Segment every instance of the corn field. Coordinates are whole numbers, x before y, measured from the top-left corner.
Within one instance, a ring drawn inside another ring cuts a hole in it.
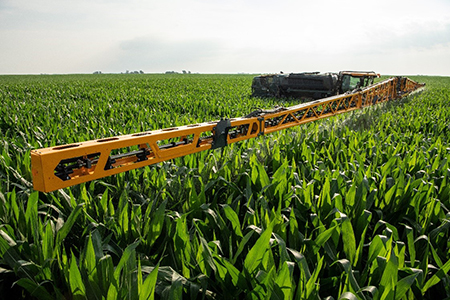
[[[445,77],[412,77],[415,81],[428,83],[425,91],[391,102],[307,124],[219,149],[199,153],[49,193],[33,192],[29,151],[33,149],[245,115],[256,109],[299,104],[298,100],[251,98],[251,75],[175,75],[72,75],[0,76],[0,298],[25,299],[362,299],[450,299],[450,79]]]

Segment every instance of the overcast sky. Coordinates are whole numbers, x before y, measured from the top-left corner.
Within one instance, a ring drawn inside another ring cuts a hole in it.
[[[187,70],[204,73],[234,73],[241,72],[256,73],[313,71],[372,70],[384,74],[405,74],[450,75],[450,0],[379,0],[373,1],[351,0],[312,0],[304,1],[282,0],[159,0],[75,0],[0,0],[0,74],[79,73],[90,73],[99,70],[105,73],[141,70],[147,73]]]

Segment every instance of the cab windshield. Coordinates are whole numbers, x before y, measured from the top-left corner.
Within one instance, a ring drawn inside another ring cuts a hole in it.
[[[361,83],[364,83],[362,79],[364,78],[357,77],[353,77],[349,75],[345,75],[343,76],[342,85],[342,91],[344,92],[353,90],[359,87],[361,87]]]

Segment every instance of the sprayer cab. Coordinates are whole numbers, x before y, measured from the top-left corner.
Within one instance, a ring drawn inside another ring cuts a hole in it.
[[[373,72],[364,72],[343,71],[336,73],[304,72],[305,73],[275,74],[270,74],[253,77],[252,85],[252,96],[261,97],[289,97],[309,99],[319,99],[340,94],[373,84],[374,79],[380,75]]]

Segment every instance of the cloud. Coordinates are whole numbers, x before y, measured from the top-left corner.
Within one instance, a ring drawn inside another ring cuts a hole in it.
[[[443,58],[450,50],[450,2],[446,0],[429,0],[425,6],[418,0],[381,0],[374,4],[370,2],[353,0],[332,1],[320,0],[307,2],[291,0],[276,1],[270,0],[231,0],[226,2],[199,0],[144,1],[140,0],[63,0],[0,0],[0,40],[0,54],[3,59],[0,63],[0,73],[59,73],[103,71],[108,73],[142,69],[146,72],[160,72],[185,69],[194,72],[242,72],[337,71],[341,69],[375,69],[380,72],[386,72],[393,68],[400,57],[427,60],[430,74],[450,63],[448,59],[437,62],[429,60],[433,55]],[[400,72],[415,72],[415,66],[408,67],[406,60],[403,69],[395,68]]]
[[[278,72],[282,70],[286,72],[313,71],[337,71],[345,69],[366,70],[374,70],[380,72],[402,74],[408,73],[413,74],[419,71],[418,66],[407,62],[406,58],[417,61],[421,57],[428,62],[427,66],[449,64],[445,62],[439,63],[433,59],[433,55],[441,57],[450,50],[450,23],[429,22],[424,24],[416,23],[410,23],[401,27],[397,27],[395,31],[390,27],[373,28],[373,31],[360,32],[355,36],[348,36],[341,32],[342,40],[329,45],[321,38],[316,44],[303,41],[297,45],[284,42],[284,38],[265,41],[268,46],[263,46],[256,41],[252,45],[248,43],[231,43],[228,39],[214,38],[200,38],[180,40],[155,36],[144,36],[122,41],[111,51],[115,59],[108,62],[103,69],[110,69],[114,71],[137,70],[141,69],[147,72],[163,72],[169,70],[179,71],[183,69],[199,72],[213,73],[217,72],[230,73],[240,72],[261,73]],[[436,71],[429,71],[429,73],[446,74],[441,68],[435,67]],[[422,65],[420,72],[427,73],[425,69]]]
[[[216,57],[220,57],[223,47],[218,41],[207,39],[171,40],[150,36],[142,37],[121,41],[113,51],[115,57],[111,63],[111,67],[117,69],[143,69],[152,72],[162,72],[166,70],[192,69],[201,68]]]
[[[437,47],[448,47],[450,44],[450,23],[429,22],[424,24],[414,23],[409,23],[400,28],[393,29],[391,28],[381,28],[367,33],[367,41],[361,45],[356,53],[361,54],[376,54],[406,51],[425,51],[433,49]]]
[[[410,32],[401,38],[396,41],[391,41],[392,47],[403,48],[411,48],[426,49],[433,48],[437,46],[447,46],[450,42],[450,23],[443,24],[435,23],[428,24],[423,25],[417,24],[410,25]]]
[[[295,71],[304,68],[316,70],[318,61],[311,59],[311,50],[307,49],[287,47],[281,44],[276,47],[260,47],[256,45],[229,43],[225,40],[219,38],[215,39],[203,39],[175,40],[151,36],[146,36],[120,42],[110,53],[115,57],[105,65],[104,69],[121,70],[120,71],[141,69],[147,72],[163,72],[169,70],[179,71],[183,69],[199,72],[211,73],[264,72]]]

